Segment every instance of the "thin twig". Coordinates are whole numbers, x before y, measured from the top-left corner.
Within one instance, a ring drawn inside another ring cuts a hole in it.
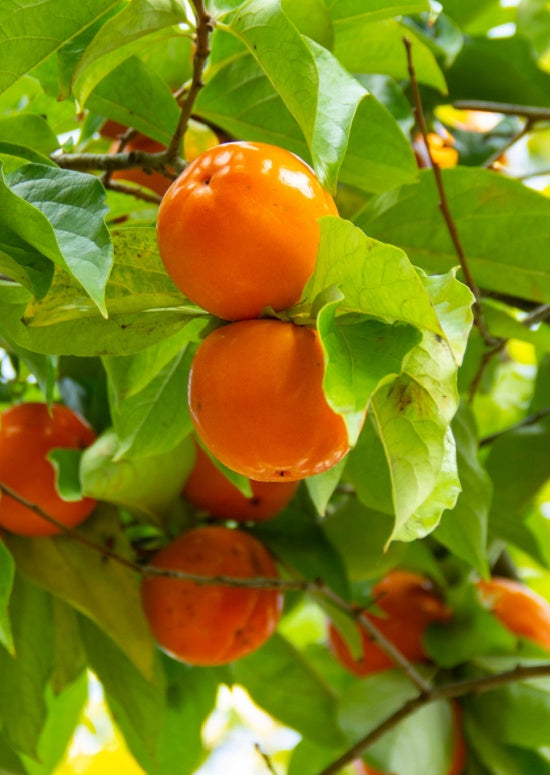
[[[114,181],[109,177],[101,180],[106,189],[132,196],[144,201],[159,205],[158,204],[162,201],[160,196],[141,187],[134,187],[123,184],[118,181]]]
[[[459,110],[468,110],[484,112],[499,113],[503,115],[521,116],[531,121],[532,123],[546,121],[550,121],[550,109],[538,107],[487,101],[467,100],[458,100],[453,103],[453,107]]]
[[[522,324],[527,327],[530,327],[537,324],[545,321],[550,318],[550,304],[545,304],[539,306],[531,311],[522,321]]]
[[[203,86],[202,76],[206,62],[210,53],[210,37],[213,27],[212,19],[206,10],[203,0],[192,0],[196,19],[195,51],[193,58],[193,67],[192,80],[183,100],[178,124],[166,151],[166,161],[169,163],[178,157],[182,139],[187,129],[188,123],[192,113],[194,104],[200,90]]]
[[[400,722],[421,708],[435,701],[443,699],[454,699],[469,694],[476,694],[488,691],[508,684],[533,678],[550,676],[550,664],[543,664],[534,666],[516,667],[511,670],[496,674],[454,682],[434,688],[429,692],[418,696],[406,702],[395,712],[372,730],[324,769],[317,775],[335,775],[344,767],[363,754],[365,750]]]
[[[528,416],[514,424],[502,430],[484,437],[479,442],[479,447],[483,447],[489,445],[502,436],[520,429],[534,424],[550,414],[550,406],[548,406]]]
[[[498,344],[491,349],[486,351],[483,355],[479,366],[471,383],[468,397],[468,401],[471,403],[474,399],[486,369],[494,356],[501,352],[505,347],[507,340],[500,340]]]
[[[254,743],[254,747],[257,752],[263,760],[267,768],[272,775],[277,775],[276,771],[271,761],[269,756],[263,751],[259,743]]]
[[[388,655],[395,665],[401,668],[409,678],[411,682],[423,694],[431,691],[431,685],[427,682],[423,678],[409,661],[395,646],[391,641],[386,638],[383,634],[372,622],[363,610],[358,609],[348,603],[331,589],[319,581],[319,591],[328,599],[353,617],[361,629]]]
[[[509,138],[509,140],[501,147],[492,154],[484,163],[484,167],[491,168],[498,160],[509,149],[532,130],[533,123],[529,118],[520,130]]]
[[[494,346],[497,340],[490,335],[485,323],[480,302],[480,292],[469,267],[456,224],[451,214],[440,168],[432,155],[428,138],[428,131],[423,111],[421,98],[412,57],[412,43],[406,36],[403,40],[406,49],[408,69],[414,101],[414,110],[417,125],[421,133],[434,175],[439,196],[439,208],[443,216],[457,256],[466,283],[474,295],[473,312],[475,322],[486,344]]]

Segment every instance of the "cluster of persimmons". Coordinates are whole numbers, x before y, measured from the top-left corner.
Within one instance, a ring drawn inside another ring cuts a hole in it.
[[[324,357],[316,330],[279,319],[276,314],[297,304],[314,269],[320,236],[319,217],[338,214],[334,203],[306,164],[286,150],[259,143],[233,142],[214,146],[194,159],[164,194],[158,213],[159,252],[170,277],[187,298],[220,320],[219,325],[199,344],[190,369],[188,404],[197,440],[195,465],[182,493],[198,512],[209,515],[209,522],[186,531],[157,552],[150,563],[156,568],[209,577],[210,584],[164,575],[145,575],[142,586],[143,608],[157,642],[166,652],[192,665],[217,665],[233,661],[260,647],[276,629],[282,610],[282,592],[254,584],[254,578],[277,579],[277,567],[271,554],[252,534],[231,523],[252,523],[273,518],[290,502],[301,479],[327,470],[345,456],[349,447],[345,422],[329,407],[323,391]],[[0,417],[0,481],[30,502],[28,506],[4,493],[0,500],[0,527],[25,536],[55,535],[61,528],[39,516],[36,505],[63,526],[75,527],[88,517],[96,505],[90,497],[66,502],[58,494],[48,453],[55,448],[84,449],[91,445],[96,435],[84,420],[62,404],[22,403],[5,410]],[[404,570],[392,570],[372,588],[372,605],[363,613],[412,664],[428,660],[422,639],[429,624],[450,621],[452,612],[429,578]],[[476,584],[481,600],[510,631],[550,648],[550,605],[516,582],[497,578]],[[362,677],[393,667],[392,659],[360,627],[361,653],[355,656],[336,627],[328,625],[330,649],[345,668]],[[459,775],[465,764],[458,705],[455,709],[455,747],[449,775]],[[220,470],[219,463],[249,479],[252,496],[246,497]],[[224,584],[220,577],[251,580],[250,586]]]

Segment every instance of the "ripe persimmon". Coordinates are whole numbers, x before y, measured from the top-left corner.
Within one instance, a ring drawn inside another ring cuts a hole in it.
[[[428,145],[430,150],[431,157],[436,164],[441,168],[450,168],[454,167],[458,164],[459,158],[458,152],[454,146],[455,141],[451,134],[444,129],[441,134],[431,132],[427,134]],[[430,157],[427,152],[422,135],[418,134],[413,140],[413,146],[418,166],[422,168],[430,166]]]
[[[114,171],[111,176],[114,179],[122,181],[129,181],[153,191],[162,197],[170,186],[173,181],[159,172],[146,173],[143,169],[137,167],[132,169],[118,170]],[[166,146],[142,134],[138,134],[128,142],[124,149],[125,153],[134,150],[138,150],[150,153],[159,153],[166,150]],[[118,143],[114,143],[111,147],[110,152],[114,153],[118,147]]]
[[[505,578],[495,577],[487,581],[481,580],[476,584],[482,601],[502,623],[505,627],[515,634],[532,640],[550,650],[550,603],[520,582]]]
[[[214,330],[200,345],[192,362],[189,383],[189,406],[196,433],[209,450],[228,467],[252,479],[263,481],[297,480],[326,470],[343,458],[349,448],[347,430],[342,417],[331,409],[326,400],[322,386],[324,370],[323,352],[316,331],[272,318],[237,322]]]
[[[211,148],[192,161],[166,193],[159,208],[157,231],[160,254],[169,275],[185,296],[211,313],[227,320],[240,320],[258,317],[263,307],[270,306],[277,310],[287,309],[298,301],[315,265],[320,236],[318,220],[321,216],[338,214],[333,200],[320,184],[311,169],[295,155],[278,147],[260,143],[230,142]]]
[[[48,514],[66,526],[73,527],[85,520],[95,507],[96,501],[88,497],[77,501],[65,501],[58,495],[55,485],[55,472],[52,464],[47,458],[49,451],[55,448],[84,449],[94,442],[96,436],[90,426],[74,412],[65,406],[54,404],[50,409],[43,403],[23,403],[4,410],[0,416],[0,481],[30,502],[40,507]],[[42,536],[58,534],[60,530],[28,508],[3,493],[0,499],[0,525],[14,533],[29,536]]]
[[[234,485],[223,474],[200,447],[196,444],[196,458],[194,466],[186,482],[183,492],[186,498],[198,509],[209,512],[212,517],[242,522],[247,521],[265,521],[275,516],[290,502],[297,488],[297,482],[260,482],[249,479],[253,496],[247,497]]]
[[[233,661],[259,648],[275,631],[282,611],[283,595],[277,590],[225,586],[218,584],[197,584],[192,581],[156,576],[145,576],[142,586],[143,607],[155,638],[162,649],[179,660],[195,665],[219,665]],[[181,535],[155,555],[151,564],[155,567],[215,577],[222,575],[241,579],[257,577],[276,578],[278,574],[273,559],[265,547],[255,538],[244,532],[221,526],[197,527]]]
[[[425,629],[432,622],[449,620],[451,616],[450,610],[436,592],[428,578],[421,575],[401,570],[393,570],[373,587],[374,601],[385,617],[365,611],[366,616],[387,639],[411,662],[425,661],[426,656],[422,641]],[[329,627],[329,640],[331,648],[341,663],[352,672],[360,676],[365,676],[394,666],[393,660],[371,639],[364,629],[360,628],[362,644],[362,655],[356,660],[338,630],[330,622]]]

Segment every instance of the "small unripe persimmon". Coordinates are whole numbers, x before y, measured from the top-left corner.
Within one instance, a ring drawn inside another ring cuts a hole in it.
[[[330,408],[323,391],[324,357],[317,333],[311,329],[278,320],[261,319],[238,322],[216,329],[200,344],[191,366],[189,385],[189,407],[197,435],[216,458],[233,470],[257,481],[292,481],[325,471],[342,459],[349,449],[348,433],[343,418]]]
[[[424,661],[426,657],[422,640],[425,629],[432,622],[443,622],[451,619],[451,612],[426,577],[406,571],[394,570],[389,573],[373,587],[374,601],[385,617],[366,611],[365,614],[372,623],[411,663]],[[364,676],[393,667],[394,662],[369,636],[361,627],[362,655],[356,660],[335,625],[329,624],[329,639],[331,647],[340,662],[350,671],[360,676]]]
[[[167,191],[159,208],[157,230],[160,254],[169,275],[185,296],[211,313],[226,320],[256,319],[264,307],[270,306],[277,310],[286,309],[297,302],[315,266],[320,237],[319,217],[338,214],[333,200],[322,187],[309,167],[295,155],[277,146],[248,142],[230,142],[213,147],[194,159]]]
[[[95,500],[88,498],[72,501],[63,500],[57,492],[55,484],[55,469],[46,456],[53,448],[84,449],[94,442],[95,434],[89,425],[68,407],[54,403],[49,409],[44,403],[22,403],[4,410],[0,416],[0,481],[31,503],[35,504],[67,527],[73,527],[81,523],[90,515],[96,504]],[[2,494],[0,501],[0,525],[14,533],[29,536],[45,536],[59,533],[60,529],[8,495]]]
[[[146,576],[142,584],[142,604],[153,634],[161,648],[173,657],[192,665],[220,665],[236,660],[257,649],[274,633],[281,615],[283,599],[280,591],[215,584],[198,584],[192,581],[156,576]],[[183,534],[157,553],[150,564],[156,568],[179,571],[211,577],[225,576],[241,579],[260,577],[276,578],[278,574],[272,557],[260,542],[245,532],[220,526],[197,527]]]
[[[260,482],[249,479],[253,496],[247,497],[234,485],[223,474],[200,447],[196,444],[196,461],[183,490],[185,496],[196,508],[207,512],[215,518],[238,521],[265,521],[275,516],[290,502],[297,488],[297,482]]]

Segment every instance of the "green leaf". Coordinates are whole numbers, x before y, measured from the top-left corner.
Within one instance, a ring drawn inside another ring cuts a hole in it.
[[[343,458],[341,461],[323,473],[312,476],[306,478],[305,483],[310,497],[317,511],[321,516],[325,515],[328,504],[334,492],[340,481],[347,461]]]
[[[110,400],[112,420],[120,445],[115,459],[120,459],[126,456],[138,458],[170,452],[193,429],[186,397],[192,353],[191,348],[184,346],[177,355],[160,370],[144,389],[128,398],[118,401],[113,395]]]
[[[158,741],[162,731],[165,715],[164,678],[159,664],[155,662],[152,680],[146,680],[141,672],[137,670],[135,664],[128,659],[127,654],[120,650],[107,635],[86,618],[80,618],[80,629],[89,664],[104,688],[108,705],[121,728],[128,728],[137,736],[148,755],[154,759]],[[130,619],[126,613],[125,620]]]
[[[483,775],[487,772],[498,775],[523,775],[526,771],[519,768],[506,748],[497,742],[491,734],[486,731],[485,724],[483,720],[481,722],[476,720],[472,713],[468,713],[465,718],[465,728],[471,748],[472,752],[476,754],[481,762],[489,767],[489,770],[483,770]]]
[[[96,35],[86,50],[73,74],[73,91],[80,103],[85,106],[88,97],[96,85],[122,62],[148,44],[156,42],[156,33],[172,26],[186,21],[185,5],[178,0],[132,0],[122,11],[105,23]]]
[[[487,549],[488,514],[491,502],[492,484],[486,470],[479,462],[477,451],[478,445],[475,421],[471,412],[466,405],[462,405],[452,422],[452,428],[457,446],[458,472],[462,489],[454,509],[444,512],[440,523],[433,534],[435,538],[454,554],[467,562],[478,571],[481,576],[488,577],[489,573]]]
[[[292,504],[275,518],[255,526],[254,535],[267,545],[276,557],[296,570],[307,579],[313,581],[321,578],[342,597],[349,598],[349,585],[343,561],[338,552],[327,538],[315,516],[307,513],[305,509],[299,509]]]
[[[531,532],[525,520],[528,515],[527,510],[536,494],[549,478],[547,452],[550,442],[550,420],[547,418],[535,424],[503,435],[493,442],[485,464],[493,485],[493,497],[489,517],[489,527],[492,534],[514,544],[546,566],[550,563],[550,555],[545,541],[538,539],[535,533]]]
[[[281,6],[284,12],[287,16],[296,26],[302,34],[312,39],[331,51],[333,44],[333,31],[331,18],[324,0],[301,0],[300,4],[292,0],[281,0]]]
[[[105,205],[105,192],[100,182],[92,176],[77,172],[53,168],[35,164],[27,164],[10,175],[7,182],[12,191],[43,214],[42,218],[33,217],[42,232],[46,226],[45,219],[55,241],[56,255],[53,260],[72,274],[98,307],[102,314],[106,314],[105,301],[105,287],[112,265],[112,245],[104,220],[107,209]]]
[[[66,0],[47,0],[38,5],[32,0],[22,0],[15,5],[9,0],[0,0],[0,93],[4,91],[19,78],[45,59],[53,52],[117,4],[119,0],[92,0],[83,4],[78,3],[67,12]]]
[[[370,676],[362,680],[354,682],[348,689],[343,692],[338,704],[338,721],[341,727],[352,740],[361,738],[368,733],[396,711],[407,701],[417,696],[418,691],[407,676],[397,670],[387,670]]]
[[[355,73],[367,73],[388,75],[398,80],[409,79],[406,49],[402,39],[408,38],[412,44],[412,56],[417,80],[446,94],[447,90],[445,79],[434,55],[428,46],[407,26],[395,20],[379,21],[373,24],[368,18],[361,23],[355,22],[335,25],[335,41],[334,54],[349,71]],[[357,39],[361,39],[361,45],[357,45]]]
[[[516,181],[483,169],[457,168],[443,171],[443,179],[451,213],[461,239],[467,261],[478,285],[484,288],[540,302],[550,301],[550,274],[546,259],[550,236],[550,202],[548,198]],[[420,183],[402,188],[397,195],[383,195],[372,202],[357,218],[358,225],[371,236],[381,240],[386,239],[403,248],[414,263],[429,271],[440,271],[452,268],[458,260],[445,223],[438,206],[438,196],[432,171],[421,172]]]
[[[141,606],[139,580],[134,572],[111,560],[106,561],[102,555],[69,537],[61,536],[53,538],[27,539],[11,536],[6,541],[15,558],[18,568],[31,580],[67,602],[92,620],[107,633],[146,678],[152,677],[154,650],[151,634]],[[97,508],[95,514],[78,529],[86,538],[102,545],[108,540],[110,548],[123,556],[129,556],[128,544],[119,524],[116,512],[112,507],[103,506]]]
[[[405,14],[412,14],[429,10],[429,3],[425,0],[328,0],[327,4],[334,26],[355,24],[365,21],[373,21]]]
[[[368,237],[359,229],[346,220],[329,216],[321,219],[321,238],[315,271],[304,290],[303,298],[311,300],[332,286],[337,286],[344,296],[338,312],[357,312],[378,317],[388,323],[401,322],[440,334],[443,332],[423,282],[403,251],[390,244],[384,244]]]
[[[12,657],[0,645],[0,718],[4,735],[14,748],[32,757],[36,757],[39,737],[46,721],[47,710],[44,698],[44,691],[52,669],[53,651],[53,629],[51,615],[50,598],[41,590],[17,577],[11,597],[12,625],[16,657]]]
[[[310,665],[302,654],[280,635],[274,634],[267,643],[254,653],[234,663],[234,673],[236,681],[245,687],[255,702],[268,712],[306,737],[322,745],[338,745],[343,743],[343,737],[336,722],[336,697],[320,675]]]
[[[45,773],[54,773],[72,738],[80,718],[83,708],[88,697],[88,676],[84,670],[77,680],[67,687],[61,693],[55,693],[49,686],[46,695],[46,701],[48,712],[48,717],[41,734],[38,746],[38,762],[25,757],[25,767],[28,775],[45,775]]]
[[[0,731],[0,772],[5,773],[5,775],[28,775],[27,771],[24,768],[21,760],[8,743]]]
[[[46,156],[60,146],[56,136],[45,119],[41,116],[29,113],[7,117],[0,120],[0,143],[10,143],[16,139],[18,143]],[[53,164],[47,160],[46,164]]]
[[[420,331],[412,326],[399,324],[390,325],[373,320],[346,325],[344,320],[335,320],[335,304],[321,310],[317,325],[326,360],[323,388],[330,406],[344,417],[347,425],[350,444],[356,442],[363,423],[366,409],[370,398],[382,384],[390,381],[402,372],[404,358],[421,339]]]
[[[114,431],[109,428],[82,454],[80,466],[80,476],[84,494],[95,499],[124,506],[130,510],[154,519],[163,516],[175,499],[180,495],[186,480],[194,464],[195,458],[194,444],[189,435],[167,452],[147,457],[134,458],[129,454],[119,455],[120,443]]]
[[[9,605],[13,586],[15,570],[15,564],[11,554],[3,541],[0,538],[0,646],[3,646],[13,657],[15,654],[15,649],[10,618],[10,612]]]
[[[205,752],[202,742],[202,730],[205,720],[214,709],[219,683],[219,669],[197,668],[182,664],[165,656],[163,662],[166,678],[166,703],[162,727],[156,741],[156,747],[154,759],[148,754],[140,737],[123,716],[120,725],[130,749],[149,775],[172,775],[176,773],[193,773],[198,769],[205,756]]]
[[[30,373],[34,375],[47,403],[51,403],[53,399],[56,385],[57,367],[57,357],[44,354],[38,354],[17,345],[2,331],[0,323],[0,335],[7,346],[10,352],[14,353],[26,366]]]
[[[517,30],[520,35],[529,39],[534,46],[538,55],[541,56],[545,54],[550,45],[550,19],[547,12],[546,0],[521,0],[517,10]]]
[[[5,173],[8,174],[20,166],[29,162],[55,167],[55,163],[48,157],[41,154],[26,146],[10,142],[2,141],[0,144],[0,160],[3,165]]]
[[[117,121],[125,126],[131,126],[159,142],[168,144],[177,124],[180,111],[170,89],[163,80],[136,57],[132,57],[120,65],[98,84],[87,100],[87,107],[93,111]]]
[[[79,466],[82,453],[82,449],[70,449],[54,448],[48,452],[47,457],[55,470],[56,478],[56,489],[61,498],[66,501],[73,502],[81,500],[83,496],[81,484],[79,476]]]
[[[498,4],[498,0],[443,0],[442,4],[445,12],[456,22],[461,26],[465,27],[474,20],[479,15],[485,12],[487,8]]]
[[[78,626],[78,615],[75,610],[58,598],[52,598],[52,609],[55,634],[55,652],[54,656],[55,662],[51,682],[52,689],[57,694],[76,681],[81,674],[86,672],[86,665],[85,656],[81,642]]]
[[[67,273],[57,271],[51,290],[41,302],[29,301],[28,295],[12,285],[0,283],[0,325],[19,346],[38,352],[85,356],[102,355],[129,355],[141,350],[177,332],[201,314],[207,322],[208,317],[198,308],[189,304],[169,278],[160,259],[154,229],[132,228],[113,232],[113,242],[115,257],[113,268],[106,287],[106,302],[109,318],[105,320],[90,299]],[[189,339],[194,340],[202,323],[197,322],[189,328]]]
[[[307,161],[311,161],[310,151],[299,126],[254,58],[248,53],[240,52],[225,61],[221,67],[214,68],[197,100],[195,113],[236,136],[255,141],[271,143],[288,149]],[[411,148],[391,114],[371,95],[366,95],[359,103],[351,129],[345,156],[339,171],[339,181],[357,186],[364,191],[386,191],[416,178],[417,170]]]
[[[546,746],[548,739],[545,733],[550,723],[550,693],[519,682],[472,697],[470,702],[474,715],[490,733],[493,739],[503,743],[530,748],[536,748]]]
[[[492,39],[483,37],[466,40],[462,49],[453,66],[447,73],[449,89],[454,99],[483,100],[550,107],[550,75],[539,68],[530,42],[517,35],[511,37]]]
[[[530,328],[514,317],[509,308],[488,299],[482,303],[484,318],[489,329],[495,336],[503,338],[514,339],[531,343],[542,352],[550,353],[550,325],[542,323]]]

